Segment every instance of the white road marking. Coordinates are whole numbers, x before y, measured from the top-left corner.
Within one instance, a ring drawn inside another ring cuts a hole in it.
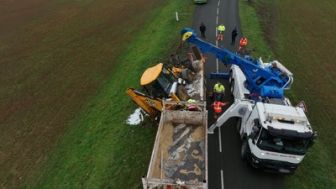
[[[220,172],[221,172],[221,189],[224,189],[224,176],[222,168]]]
[[[217,28],[219,21],[219,12],[220,0],[218,0],[217,14],[216,19],[216,38],[217,38],[218,33]],[[218,134],[219,132],[219,151],[221,154],[222,150],[222,146],[221,133],[221,129],[219,126],[218,130],[219,128]],[[224,189],[224,174],[222,169],[220,170],[221,178],[221,189]],[[219,71],[219,62],[217,57],[216,59],[216,70],[218,74]],[[216,45],[218,48],[218,40],[216,39]]]
[[[218,0],[217,10],[216,21],[216,45],[218,48],[218,42],[217,37],[218,33],[217,28],[219,21],[219,10],[220,0]],[[216,71],[218,74],[219,70],[219,62],[217,58],[216,59]]]
[[[222,145],[221,134],[221,130],[219,126],[219,133],[218,131],[219,137],[219,151],[221,154],[222,150]]]

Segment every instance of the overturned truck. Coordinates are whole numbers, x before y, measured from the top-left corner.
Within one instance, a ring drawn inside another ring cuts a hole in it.
[[[127,89],[127,94],[131,97],[134,102],[153,118],[159,115],[160,120],[155,142],[148,170],[147,175],[142,178],[143,188],[148,189],[207,189],[207,166],[207,114],[205,98],[204,71],[204,59],[199,50],[195,47],[191,47],[191,53],[187,53],[187,61],[177,61],[173,64],[173,68],[161,63],[147,69],[142,76],[140,84],[145,92],[141,92],[131,88]]]

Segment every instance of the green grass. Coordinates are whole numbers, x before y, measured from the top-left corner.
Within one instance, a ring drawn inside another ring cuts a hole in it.
[[[288,188],[336,188],[336,127],[336,112],[335,108],[336,102],[336,90],[335,75],[336,67],[335,62],[336,56],[334,52],[335,43],[334,45],[335,37],[333,31],[335,31],[336,6],[336,2],[332,0],[327,0],[322,2],[318,2],[311,0],[301,0],[293,2],[279,1],[277,4],[279,15],[277,19],[278,27],[278,32],[277,36],[279,45],[277,45],[276,52],[288,66],[295,76],[295,81],[291,91],[292,96],[294,101],[304,100],[308,106],[309,111],[308,115],[313,128],[318,131],[319,136],[315,146],[310,151],[307,155],[302,165],[293,177],[288,177],[286,181]]]
[[[125,91],[127,87],[138,87],[140,77],[145,68],[158,62],[166,59],[171,51],[175,50],[180,38],[179,33],[180,29],[191,23],[192,7],[190,1],[169,0],[162,7],[155,9],[151,15],[151,19],[132,37],[132,41],[119,59],[115,60],[118,64],[115,69],[109,80],[105,82],[104,86],[76,119],[72,121],[71,126],[48,159],[40,172],[22,186],[26,188],[141,188],[141,177],[146,174],[156,131],[156,127],[151,127],[152,123],[148,123],[140,127],[126,125],[125,121],[128,115],[135,109],[135,105],[131,101],[126,95]],[[179,23],[175,21],[174,13],[176,10],[184,13]]]
[[[328,0],[321,2],[310,0],[286,1],[278,1],[274,0],[270,1],[258,0],[252,7],[244,1],[240,1],[240,12],[242,23],[243,33],[247,33],[254,29],[255,39],[264,49],[266,40],[265,33],[266,28],[260,28],[261,23],[267,23],[262,7],[266,6],[270,14],[274,15],[274,25],[263,27],[272,27],[276,26],[272,34],[275,43],[266,45],[266,54],[271,50],[267,46],[271,46],[274,53],[279,60],[294,73],[294,83],[291,90],[286,94],[294,104],[301,100],[305,101],[308,107],[308,117],[314,129],[318,131],[319,136],[314,146],[310,149],[302,163],[294,175],[286,177],[285,182],[286,188],[300,189],[323,188],[336,188],[336,130],[335,126],[336,120],[336,113],[335,109],[336,101],[336,84],[334,80],[336,68],[334,61],[336,59],[334,51],[334,34],[336,13],[334,10],[336,7],[336,2],[332,0]]]
[[[262,29],[256,12],[254,8],[255,7],[250,6],[248,2],[247,1],[243,1],[241,0],[239,4],[239,9],[240,19],[243,36],[247,37],[248,41],[248,45],[247,48],[250,49],[255,49],[255,51],[253,54],[254,57],[262,57],[264,61],[265,61],[269,60],[273,58],[273,53],[270,48],[267,44],[263,37]]]

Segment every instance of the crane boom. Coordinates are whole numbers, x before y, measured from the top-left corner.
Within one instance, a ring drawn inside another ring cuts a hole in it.
[[[234,64],[240,67],[246,77],[247,87],[251,92],[251,93],[255,93],[263,97],[278,98],[283,98],[285,89],[289,89],[293,81],[293,74],[278,61],[274,61],[270,63],[263,63],[259,61],[250,60],[228,50],[220,48],[214,45],[199,38],[193,30],[189,28],[186,28],[181,31],[182,40],[189,42],[195,45],[204,53],[210,53],[214,55],[222,62],[226,65]]]

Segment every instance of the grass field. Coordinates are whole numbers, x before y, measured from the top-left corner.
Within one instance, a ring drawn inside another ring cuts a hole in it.
[[[89,0],[83,1],[28,0],[23,2],[11,1],[0,1],[0,130],[0,188],[15,188],[19,186],[31,188],[44,187],[44,188],[85,187],[89,188],[106,186],[122,188],[122,184],[129,183],[131,188],[137,187],[147,165],[155,132],[155,128],[130,128],[125,126],[123,122],[134,107],[124,93],[125,89],[130,86],[137,87],[139,75],[147,65],[159,60],[168,51],[167,47],[178,40],[177,36],[182,24],[189,22],[184,18],[178,25],[174,21],[174,10],[189,11],[190,2],[180,3],[173,1],[138,0],[130,1]],[[121,166],[127,162],[128,166]]]
[[[0,1],[0,112],[0,188],[14,188],[22,183],[37,170],[48,157],[48,155],[69,127],[74,127],[68,122],[75,118],[87,102],[90,97],[95,95],[102,84],[110,75],[116,64],[115,60],[130,41],[129,36],[137,30],[148,16],[149,10],[161,4],[154,0],[146,0],[124,1],[116,5],[115,1],[99,0],[95,1],[31,0],[25,1]],[[128,20],[120,23],[121,18]]]
[[[335,80],[336,66],[333,61],[336,59],[335,48],[336,14],[335,10],[336,6],[336,1],[332,0],[320,1],[309,0],[285,1],[274,0],[270,1],[259,0],[253,4],[249,4],[245,1],[241,1],[240,10],[249,12],[241,14],[243,30],[244,33],[253,30],[263,31],[261,36],[259,31],[255,39],[266,42],[268,42],[267,46],[271,47],[275,57],[288,67],[294,74],[294,83],[291,90],[287,94],[294,103],[304,100],[308,107],[308,116],[314,129],[318,131],[319,136],[316,143],[306,156],[303,162],[295,174],[286,178],[286,187],[295,189],[300,188],[304,189],[309,188],[336,188],[336,130],[335,126],[336,120],[336,112],[335,108],[336,102],[336,85]],[[246,17],[249,14],[260,19],[257,24],[253,24],[254,20]]]
[[[141,177],[146,174],[156,132],[156,128],[146,124],[141,127],[128,126],[124,123],[128,115],[134,110],[135,106],[125,94],[126,87],[138,87],[140,76],[147,66],[166,60],[171,52],[175,49],[180,40],[179,32],[182,27],[191,23],[192,5],[189,1],[181,2],[177,0],[164,1],[162,6],[153,9],[148,20],[142,26],[131,39],[133,39],[119,58],[112,60],[118,63],[114,68],[113,72],[98,93],[75,119],[70,123],[70,127],[61,139],[59,143],[39,172],[31,176],[29,180],[22,185],[25,188],[47,188],[51,186],[55,188],[139,188],[141,184]],[[175,21],[174,13],[176,10],[183,13],[180,23]]]

